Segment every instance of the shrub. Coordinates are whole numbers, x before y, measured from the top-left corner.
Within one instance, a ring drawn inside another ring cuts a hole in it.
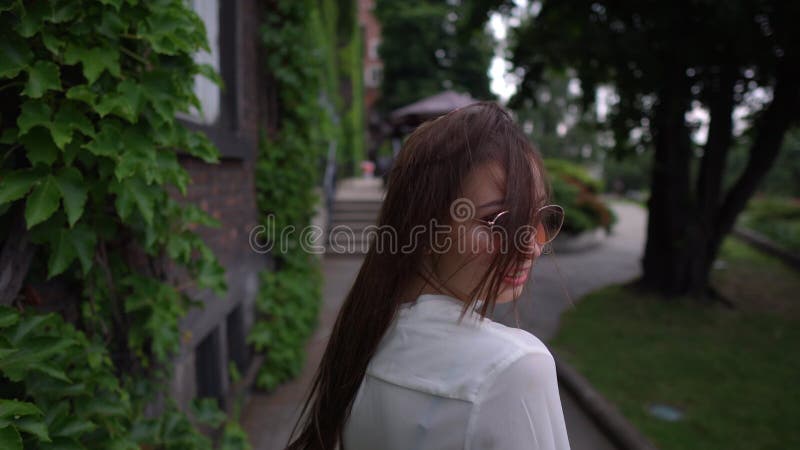
[[[561,231],[568,234],[576,234],[601,227],[608,232],[616,221],[616,217],[613,212],[599,196],[602,191],[603,185],[602,181],[592,178],[583,167],[565,160],[545,159],[545,167],[549,174],[552,190],[552,200],[563,207],[565,211],[565,220]]]
[[[783,197],[757,197],[750,200],[747,208],[742,216],[741,222],[744,226],[762,234],[779,245],[793,252],[800,252],[800,201]]]

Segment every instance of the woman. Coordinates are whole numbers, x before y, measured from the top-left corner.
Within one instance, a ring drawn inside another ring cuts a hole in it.
[[[549,191],[540,157],[510,116],[494,103],[485,102],[463,108],[420,126],[407,140],[393,165],[378,222],[380,233],[372,242],[362,267],[340,311],[302,412],[299,435],[288,447],[292,449],[506,449],[569,449],[552,356],[538,338],[522,330],[506,327],[487,318],[496,304],[517,299],[538,256],[560,228],[564,211],[548,203]]]

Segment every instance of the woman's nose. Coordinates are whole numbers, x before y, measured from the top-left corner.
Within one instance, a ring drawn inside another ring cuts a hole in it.
[[[531,239],[531,241],[524,244],[524,248],[521,249],[527,258],[528,259],[534,260],[540,256],[542,252],[542,247],[535,239]]]

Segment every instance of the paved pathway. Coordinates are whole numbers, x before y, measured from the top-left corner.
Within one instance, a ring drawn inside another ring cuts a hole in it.
[[[639,274],[639,260],[643,249],[646,215],[640,207],[616,201],[613,206],[620,219],[614,233],[597,247],[587,252],[544,256],[534,269],[531,281],[518,305],[520,327],[530,331],[546,342],[553,337],[558,327],[560,314],[567,308],[572,307],[565,293],[565,289],[575,301],[588,292],[606,284],[626,281]],[[305,368],[300,378],[284,385],[271,394],[255,393],[242,413],[242,424],[249,434],[254,450],[283,449],[298,413],[301,402],[322,354],[335,316],[361,265],[362,257],[327,257],[323,264],[325,277],[324,304],[320,319],[320,325],[307,346],[308,356]],[[562,402],[572,450],[611,450],[615,448],[596,427],[577,405],[566,389],[561,388]],[[498,306],[495,315],[495,320],[514,326],[515,318],[508,307]]]

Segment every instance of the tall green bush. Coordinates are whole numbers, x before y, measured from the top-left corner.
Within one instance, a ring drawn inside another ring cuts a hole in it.
[[[602,181],[592,178],[583,167],[567,160],[551,159],[545,159],[545,167],[550,177],[553,201],[563,207],[565,211],[565,217],[562,229],[566,234],[575,234],[602,227],[608,232],[616,221],[616,217],[614,213],[599,196],[603,189]]]
[[[336,144],[336,160],[340,177],[353,173],[355,163],[363,158],[364,144],[362,41],[357,19],[356,2],[351,0],[277,0],[265,11],[262,40],[267,56],[267,68],[277,84],[279,129],[262,137],[256,172],[257,195],[262,224],[275,231],[266,238],[271,246],[276,268],[263,273],[257,302],[258,318],[248,338],[256,350],[266,355],[257,380],[258,387],[271,389],[299,374],[305,361],[305,343],[315,328],[322,296],[322,274],[319,257],[310,252],[303,231],[310,224],[321,201],[318,191],[330,146]],[[284,240],[280,240],[280,232],[293,229]]]
[[[304,345],[315,326],[321,298],[321,270],[318,258],[301,246],[301,232],[311,221],[320,198],[316,192],[330,141],[342,143],[341,121],[337,120],[341,102],[338,92],[336,57],[336,4],[329,0],[320,2],[313,0],[300,1],[280,0],[265,12],[262,41],[267,53],[267,68],[273,75],[278,86],[280,127],[274,135],[265,135],[262,140],[256,171],[257,196],[262,223],[271,223],[276,234],[265,238],[271,241],[276,269],[262,274],[257,306],[259,317],[248,338],[257,351],[265,353],[265,361],[256,380],[259,388],[270,389],[299,374],[304,362]],[[285,234],[286,240],[278,242],[281,231],[295,230]]]

